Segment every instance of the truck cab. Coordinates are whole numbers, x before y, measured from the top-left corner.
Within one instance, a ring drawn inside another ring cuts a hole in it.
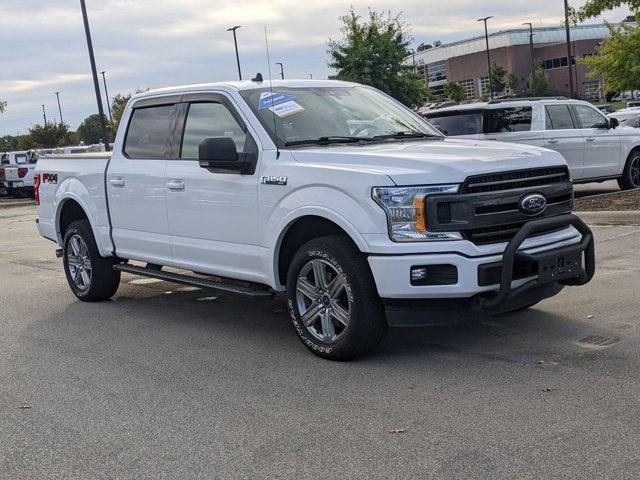
[[[126,107],[111,153],[45,157],[39,162],[36,176],[39,232],[59,245],[70,287],[77,297],[86,301],[104,300],[116,292],[122,271],[262,298],[279,293],[286,295],[290,319],[303,344],[317,355],[333,359],[354,358],[377,346],[389,326],[432,325],[495,314],[531,305],[560,292],[565,285],[580,285],[590,280],[594,270],[593,241],[589,228],[570,213],[573,197],[566,161],[557,153],[546,149],[503,143],[448,139],[406,107],[371,87],[336,81],[289,80],[270,83],[253,81],[198,85],[145,92],[133,97]]]

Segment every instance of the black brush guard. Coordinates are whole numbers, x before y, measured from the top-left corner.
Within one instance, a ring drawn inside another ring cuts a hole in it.
[[[556,282],[561,285],[584,285],[592,279],[595,271],[595,255],[593,235],[588,226],[579,218],[571,213],[557,216],[533,220],[524,224],[507,245],[503,255],[502,262],[500,288],[496,293],[489,297],[476,297],[474,307],[486,311],[498,309],[516,297],[524,293],[550,283]],[[572,226],[581,233],[582,238],[579,243],[543,252],[532,254],[528,254],[518,250],[524,241],[530,236],[540,231],[557,229]],[[513,289],[511,287],[513,279],[514,264],[516,260],[538,265],[538,276]],[[582,265],[582,258],[584,252],[584,269]]]

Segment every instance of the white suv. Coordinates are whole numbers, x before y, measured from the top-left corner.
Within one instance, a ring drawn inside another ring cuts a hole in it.
[[[573,182],[585,182],[617,179],[621,189],[640,188],[640,132],[634,128],[620,126],[617,119],[606,117],[588,102],[561,98],[504,99],[442,108],[429,112],[424,115],[431,123],[448,136],[521,143],[549,148],[561,153],[567,161]]]

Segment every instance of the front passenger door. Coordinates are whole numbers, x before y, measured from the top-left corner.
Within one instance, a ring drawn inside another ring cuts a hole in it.
[[[585,178],[593,178],[617,175],[622,170],[621,161],[621,141],[616,129],[609,129],[607,119],[597,110],[587,105],[577,104],[573,106],[577,118],[581,125],[585,146],[584,173]]]
[[[181,123],[177,128],[183,133],[179,149],[168,163],[166,172],[167,186],[166,192],[169,227],[172,238],[173,263],[177,267],[204,273],[254,281],[263,280],[254,276],[262,253],[257,241],[257,174],[245,175],[235,172],[220,172],[201,167],[198,159],[199,145],[204,139],[212,137],[229,137],[233,139],[238,152],[257,152],[257,146],[246,125],[228,97],[214,93],[185,96],[181,108]]]

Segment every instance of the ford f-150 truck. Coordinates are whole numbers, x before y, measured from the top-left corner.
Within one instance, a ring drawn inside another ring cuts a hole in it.
[[[101,301],[114,295],[124,272],[260,298],[271,298],[276,292],[286,292],[290,320],[303,343],[315,354],[330,359],[354,358],[376,347],[389,327],[434,325],[525,308],[560,292],[567,285],[582,285],[591,279],[595,269],[593,239],[589,228],[572,213],[573,191],[566,163],[559,153],[541,148],[503,143],[448,139],[423,119],[388,96],[370,87],[337,81],[275,81],[271,84],[257,80],[246,82],[206,84],[150,91],[134,96],[127,105],[111,153],[44,157],[39,161],[35,176],[39,232],[58,244],[70,290],[82,301]]]

